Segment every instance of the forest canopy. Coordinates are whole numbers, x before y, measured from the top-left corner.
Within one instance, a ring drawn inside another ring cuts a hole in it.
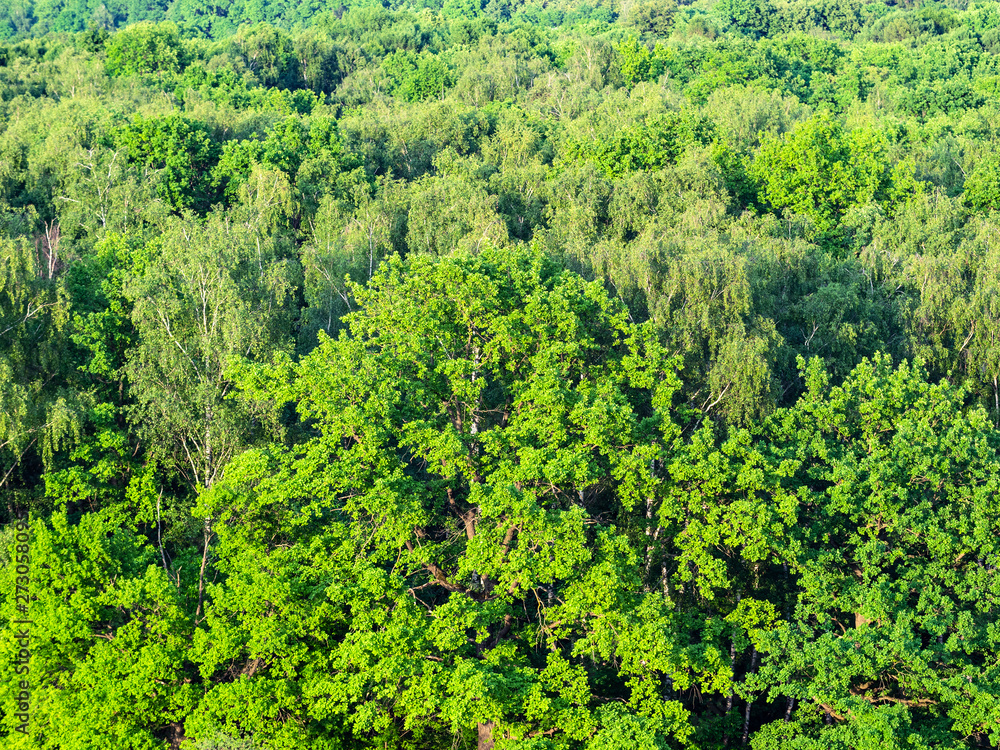
[[[0,3],[0,600],[0,733],[4,747],[38,750],[667,750],[928,750],[1000,747],[1000,100],[1000,4],[993,2],[778,0],[443,0],[325,3],[314,0],[12,0]]]

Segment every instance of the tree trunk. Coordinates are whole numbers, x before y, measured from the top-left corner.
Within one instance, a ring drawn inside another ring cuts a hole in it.
[[[995,413],[994,422],[1000,424],[1000,384],[996,375],[993,378],[995,409]]]
[[[645,519],[646,523],[645,531],[646,539],[644,573],[644,589],[647,593],[650,589],[649,582],[653,560],[653,549],[654,533],[652,521],[653,515],[654,498],[651,496],[646,499]]]
[[[786,711],[784,716],[784,720],[786,723],[790,721],[790,718],[794,707],[795,701],[795,697],[789,697],[787,703]]]
[[[735,636],[730,643],[730,662],[733,673],[733,678],[735,681],[736,663],[736,649]],[[732,686],[726,701],[726,713],[728,714],[732,710],[735,693],[734,686]],[[738,607],[741,600],[741,596],[738,592],[736,595],[736,603]]]
[[[752,707],[753,701],[752,697],[747,697],[744,719],[741,744],[745,747],[748,741]],[[750,673],[755,673],[757,668],[758,658],[758,653],[755,647],[752,649],[751,666]]]
[[[493,731],[494,724],[491,720],[490,722],[480,723],[477,726],[478,739],[477,742],[477,750],[493,750],[494,746]]]
[[[207,519],[203,527],[204,541],[203,554],[199,573],[198,590],[198,602],[195,617],[200,617],[202,612],[205,574],[209,552],[209,545],[211,540],[212,534],[210,523]]]
[[[730,660],[734,674],[734,680],[735,678],[735,665],[736,659],[735,638],[731,639],[730,648]],[[734,698],[734,687],[731,687],[726,701],[725,708],[727,714],[732,710]]]

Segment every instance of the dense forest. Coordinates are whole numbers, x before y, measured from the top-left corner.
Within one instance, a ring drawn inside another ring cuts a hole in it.
[[[1000,3],[959,0],[402,0],[0,0],[0,737],[11,750],[667,750],[859,750],[1000,748]]]

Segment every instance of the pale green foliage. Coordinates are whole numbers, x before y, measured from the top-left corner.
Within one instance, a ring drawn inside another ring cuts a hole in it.
[[[193,487],[208,487],[217,479],[225,463],[253,437],[253,420],[267,414],[244,401],[228,397],[233,388],[229,370],[241,363],[269,358],[276,351],[290,348],[292,316],[289,299],[296,285],[297,265],[282,257],[271,238],[261,235],[253,224],[239,224],[240,215],[212,217],[204,227],[189,221],[176,221],[161,238],[148,244],[133,257],[133,266],[123,285],[132,307],[131,318],[139,339],[126,368],[136,403],[132,419],[158,450],[168,457]]]
[[[901,210],[897,221],[880,225],[863,259],[873,277],[904,292],[902,315],[909,352],[921,358],[934,374],[960,373],[966,386],[992,414],[995,424],[1000,418],[1000,348],[996,335],[1000,313],[997,307],[997,294],[1000,287],[1000,259],[997,240],[1000,229],[991,217],[968,219],[960,202],[937,193],[915,199]]]
[[[762,139],[769,137],[778,137],[789,131],[798,122],[807,118],[811,110],[795,97],[781,95],[776,91],[767,92],[744,86],[731,86],[715,90],[709,95],[706,108],[720,125],[731,142],[738,148],[759,147]]]
[[[508,240],[506,224],[498,213],[498,200],[480,187],[456,175],[447,175],[439,177],[424,177],[413,184],[410,200],[406,240],[410,252],[446,255],[456,249],[478,251],[485,246],[503,246]]]
[[[67,387],[67,363],[64,357],[67,344],[68,304],[63,286],[56,277],[58,259],[50,248],[33,249],[23,240],[14,241],[0,238],[0,489],[5,489],[18,464],[32,451],[48,465],[57,451],[79,439],[83,410],[88,400],[86,395]]]

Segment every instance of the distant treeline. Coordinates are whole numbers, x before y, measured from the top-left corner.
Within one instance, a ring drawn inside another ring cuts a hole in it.
[[[492,23],[515,22],[549,27],[583,25],[595,30],[612,23],[663,37],[679,30],[713,38],[729,30],[756,36],[818,32],[846,40],[900,41],[929,31],[937,35],[960,24],[960,12],[983,4],[959,0],[922,3],[916,0],[898,2],[850,0],[723,0],[712,2],[629,0],[625,2],[544,2],[537,0],[426,0],[422,2],[396,2],[328,3],[317,0],[236,0],[232,2],[208,2],[201,0],[9,0],[0,11],[0,38],[23,38],[61,32],[81,32],[89,29],[112,30],[137,23],[171,21],[187,34],[221,39],[233,35],[241,25],[265,23],[288,30],[307,28],[359,9],[410,12],[446,21],[482,19]]]

